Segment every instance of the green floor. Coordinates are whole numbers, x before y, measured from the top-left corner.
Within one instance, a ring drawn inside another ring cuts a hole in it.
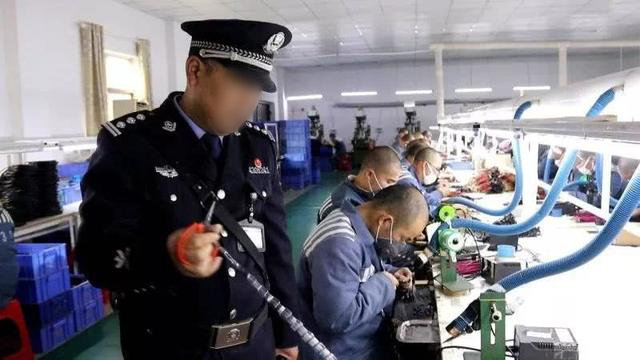
[[[295,198],[285,205],[287,215],[288,233],[292,243],[294,265],[297,265],[302,245],[307,235],[315,224],[316,220],[316,213],[319,207],[335,187],[346,177],[346,173],[335,172],[331,173],[323,173],[321,183],[301,193],[294,193]],[[40,358],[48,360],[88,359],[95,360],[106,360],[121,359],[118,323],[117,316],[111,315],[104,319],[100,323],[81,333],[71,340],[47,355]]]

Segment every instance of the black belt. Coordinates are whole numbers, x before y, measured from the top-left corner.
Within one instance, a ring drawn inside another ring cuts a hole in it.
[[[262,307],[257,317],[244,320],[233,323],[229,323],[216,325],[212,325],[210,329],[211,333],[209,343],[209,348],[213,350],[217,350],[236,346],[244,344],[253,338],[264,324],[268,318],[268,309],[266,304],[262,306]]]

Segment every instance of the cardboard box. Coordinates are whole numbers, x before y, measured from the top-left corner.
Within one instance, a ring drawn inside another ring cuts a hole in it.
[[[640,223],[628,223],[622,230],[614,240],[613,244],[620,246],[640,246]]]

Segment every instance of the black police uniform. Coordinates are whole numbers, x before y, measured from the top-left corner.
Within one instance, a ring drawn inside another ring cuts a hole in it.
[[[77,258],[80,268],[94,285],[113,290],[116,294],[120,320],[122,352],[125,358],[200,359],[274,359],[274,347],[283,348],[297,346],[297,337],[276,314],[269,314],[266,303],[239,273],[225,263],[217,273],[206,279],[189,278],[180,274],[172,263],[166,245],[168,236],[176,230],[202,221],[213,193],[237,222],[252,216],[265,227],[266,249],[255,259],[240,249],[238,239],[231,233],[221,242],[239,263],[270,288],[272,293],[297,314],[296,297],[290,243],[285,232],[285,217],[273,138],[265,131],[250,123],[224,138],[224,150],[219,161],[214,160],[177,109],[173,99],[181,93],[172,93],[158,109],[130,114],[105,124],[98,136],[98,146],[82,183],[83,201],[80,210],[82,220],[77,247]],[[219,339],[221,329],[235,328],[240,323],[249,334],[248,342],[220,349],[230,339]]]

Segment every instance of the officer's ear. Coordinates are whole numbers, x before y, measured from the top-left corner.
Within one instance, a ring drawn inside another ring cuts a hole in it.
[[[211,73],[211,72],[216,70],[218,66],[220,66],[217,62],[211,61],[211,62],[204,60],[197,56],[193,55],[188,57],[185,66],[187,81],[188,86],[196,86],[203,78]]]

